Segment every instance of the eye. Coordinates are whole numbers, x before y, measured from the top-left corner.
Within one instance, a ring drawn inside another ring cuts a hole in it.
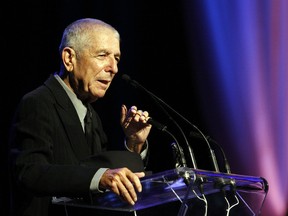
[[[97,56],[101,57],[105,57],[109,54],[105,53],[102,53]]]
[[[120,56],[115,56],[115,58],[118,64],[120,61]]]
[[[96,55],[96,57],[101,58],[102,58],[106,57],[110,54],[104,50],[100,50],[99,52],[95,53]]]

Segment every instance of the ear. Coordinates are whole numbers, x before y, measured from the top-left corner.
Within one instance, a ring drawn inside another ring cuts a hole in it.
[[[74,67],[73,63],[76,56],[76,55],[75,51],[71,48],[69,47],[65,47],[62,51],[62,58],[63,64],[67,71],[70,72],[73,70],[73,65]]]

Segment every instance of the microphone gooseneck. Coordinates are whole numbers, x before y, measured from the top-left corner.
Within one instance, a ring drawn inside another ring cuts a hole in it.
[[[219,142],[217,142],[209,136],[205,136],[206,140],[207,138],[206,144],[208,141],[209,145],[211,143],[219,149],[223,158],[225,168],[226,172],[226,173],[231,174],[230,164],[229,163],[225,153],[223,149],[218,143]],[[204,134],[200,134],[196,132],[191,131],[189,135],[191,137],[199,138],[202,139],[204,138]]]
[[[167,130],[167,126],[166,126],[162,124],[157,121],[156,121],[150,117],[147,122],[149,124],[150,124],[155,127],[161,131],[165,132],[171,136],[174,140],[174,141],[176,141],[171,144],[172,150],[174,154],[175,162],[175,167],[185,167],[187,166],[185,157],[183,151],[183,150],[176,138],[172,133]]]
[[[169,115],[167,111],[161,104],[165,105],[168,108],[174,113],[176,114],[187,123],[199,132],[205,141],[210,151],[215,171],[220,172],[216,156],[214,151],[205,135],[204,135],[200,129],[189,121],[182,115],[165,102],[154,94],[145,88],[136,81],[130,78],[127,74],[123,74],[121,78],[130,84],[134,87],[139,89],[143,91],[149,95],[163,111],[168,117],[178,128],[182,134],[186,142],[190,155],[191,160],[193,165],[195,169],[197,168],[196,161],[191,146],[190,146],[184,133],[181,128],[175,120]],[[225,165],[227,173],[231,173],[229,164],[222,148],[220,147],[225,163]],[[155,127],[159,129],[157,126]]]

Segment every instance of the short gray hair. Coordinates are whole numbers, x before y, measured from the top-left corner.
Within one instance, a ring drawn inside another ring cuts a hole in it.
[[[77,51],[81,51],[85,46],[89,45],[90,38],[91,36],[91,32],[95,30],[95,28],[93,27],[100,28],[108,28],[115,32],[116,37],[120,40],[120,36],[118,31],[113,27],[109,24],[101,20],[92,18],[84,18],[75,21],[68,25],[65,29],[63,33],[61,42],[59,48],[59,52],[61,57],[61,53],[64,47],[70,47]]]

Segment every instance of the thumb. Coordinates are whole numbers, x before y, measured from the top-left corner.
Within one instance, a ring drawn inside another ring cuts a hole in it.
[[[127,112],[127,107],[123,104],[122,103],[120,116],[120,120],[121,126],[123,124],[126,118]]]

